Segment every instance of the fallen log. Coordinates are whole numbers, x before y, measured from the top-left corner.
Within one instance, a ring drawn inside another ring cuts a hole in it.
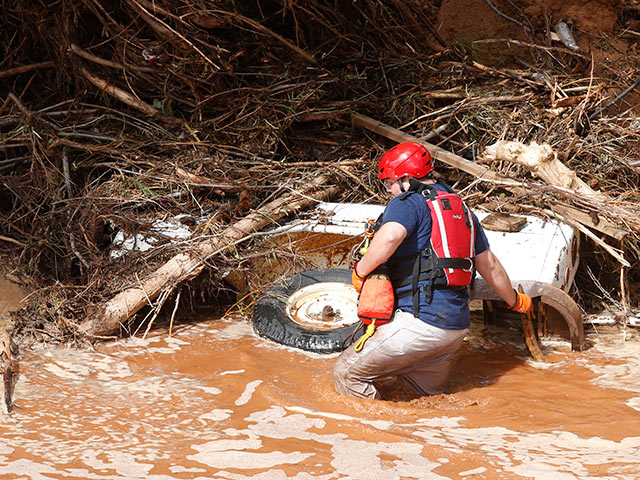
[[[140,282],[139,286],[129,288],[121,292],[105,303],[87,308],[87,318],[79,327],[80,334],[90,338],[97,339],[115,335],[121,327],[126,325],[129,319],[143,307],[149,305],[165,291],[174,289],[179,283],[194,278],[204,269],[206,260],[250,238],[256,232],[286,216],[329,198],[342,190],[340,186],[332,186],[316,191],[328,181],[327,176],[317,176],[302,192],[292,192],[267,204],[224,230],[220,235],[200,242],[187,253],[182,253],[175,256]]]
[[[14,404],[12,398],[15,382],[18,372],[17,347],[13,340],[9,330],[5,329],[0,332],[0,374],[3,380],[3,391],[2,395],[4,408],[7,414],[11,414]]]

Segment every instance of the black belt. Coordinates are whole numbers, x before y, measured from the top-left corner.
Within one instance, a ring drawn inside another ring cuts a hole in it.
[[[463,291],[467,290],[467,286],[459,286],[437,285],[431,285],[431,289],[447,289],[455,291]],[[412,290],[408,290],[399,294],[396,294],[396,298],[402,298],[408,296],[412,294]],[[424,293],[427,289],[429,285],[423,285],[418,288]]]

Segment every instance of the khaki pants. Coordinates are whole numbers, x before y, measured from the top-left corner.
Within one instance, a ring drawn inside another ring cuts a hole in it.
[[[408,313],[397,310],[391,322],[377,327],[373,336],[368,339],[360,352],[356,352],[352,344],[338,357],[334,366],[334,378],[336,391],[341,394],[364,398],[381,398],[379,393],[372,382],[383,377],[398,376],[420,394],[429,395],[443,392],[449,375],[454,354],[460,347],[467,330],[445,330],[430,325]]]

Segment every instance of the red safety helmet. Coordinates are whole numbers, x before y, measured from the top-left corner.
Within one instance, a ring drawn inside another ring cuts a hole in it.
[[[379,168],[379,178],[382,180],[389,178],[394,179],[399,179],[406,175],[415,178],[421,178],[426,176],[434,170],[433,164],[431,156],[425,147],[418,143],[414,142],[403,142],[393,147],[384,154],[381,158]]]

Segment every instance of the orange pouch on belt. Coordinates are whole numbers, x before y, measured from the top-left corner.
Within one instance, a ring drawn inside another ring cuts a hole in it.
[[[392,284],[387,274],[376,270],[366,278],[359,297],[357,313],[361,321],[367,324],[371,324],[374,319],[377,326],[378,325],[389,322],[392,316],[394,309],[394,294]]]

